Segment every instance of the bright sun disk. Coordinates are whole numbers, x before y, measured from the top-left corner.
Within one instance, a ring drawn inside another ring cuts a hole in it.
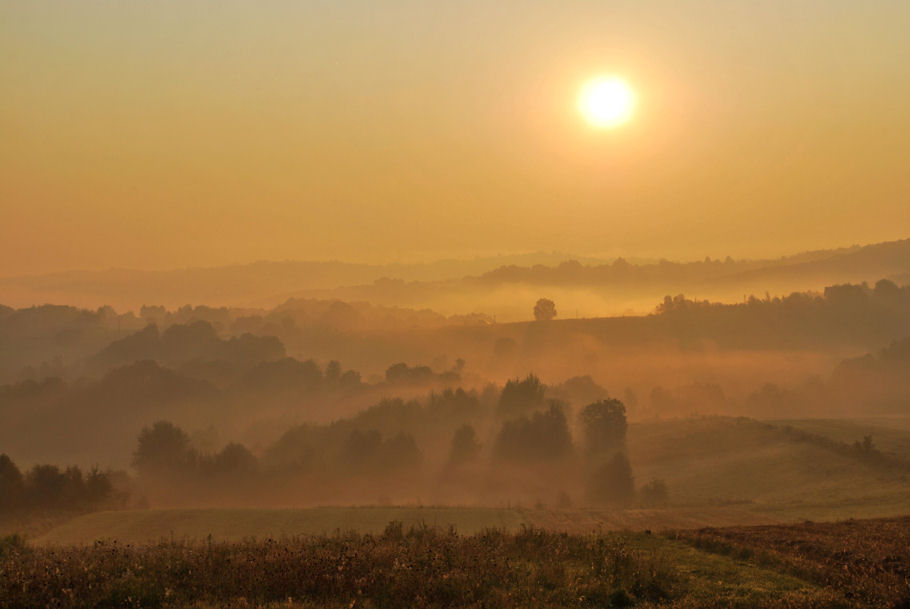
[[[582,87],[578,100],[578,106],[581,113],[590,124],[596,127],[608,128],[618,126],[628,121],[634,109],[635,101],[635,95],[631,88],[624,80],[614,77],[598,77],[589,81]]]

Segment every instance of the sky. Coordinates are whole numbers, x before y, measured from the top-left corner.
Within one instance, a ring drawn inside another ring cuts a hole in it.
[[[391,262],[536,251],[567,251],[581,255],[680,258],[773,256],[813,249],[910,237],[910,4],[904,0],[618,1],[422,1],[4,0],[0,4],[0,276],[114,267],[162,269],[293,259]],[[620,75],[634,88],[638,101],[632,120],[613,130],[594,129],[577,113],[576,96],[585,81],[597,75]]]

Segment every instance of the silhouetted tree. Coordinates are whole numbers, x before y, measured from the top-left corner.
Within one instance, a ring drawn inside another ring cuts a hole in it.
[[[475,431],[473,426],[469,425],[463,425],[455,431],[452,439],[449,457],[449,463],[453,465],[459,465],[475,460],[480,451],[480,445],[477,440]]]
[[[381,453],[379,463],[381,467],[381,471],[388,472],[393,472],[398,470],[415,468],[419,465],[422,458],[421,453],[413,436],[402,432],[384,442],[381,448]]]
[[[215,456],[212,463],[212,469],[214,473],[224,475],[246,475],[255,473],[258,468],[258,461],[254,455],[243,445],[236,443],[230,443]]]
[[[63,505],[76,507],[85,501],[86,490],[84,478],[81,471],[78,467],[72,466],[63,471],[63,483],[60,494],[59,500]]]
[[[546,321],[551,320],[556,317],[557,313],[555,304],[551,299],[541,298],[536,303],[534,307],[534,317],[536,321]]]
[[[0,454],[0,512],[9,511],[21,507],[24,497],[24,491],[23,478],[22,474],[16,465],[6,454]]]
[[[325,374],[325,378],[328,383],[335,385],[339,384],[342,374],[342,368],[340,362],[333,360],[326,365]]]
[[[313,360],[300,361],[293,358],[283,358],[278,360],[262,362],[245,375],[241,382],[242,387],[247,390],[258,391],[268,391],[284,393],[310,393],[320,390],[324,384],[324,376],[318,365]]]
[[[566,401],[573,404],[587,404],[608,398],[608,393],[603,387],[599,385],[588,375],[571,377],[559,385],[549,387],[549,396]]]
[[[590,404],[583,409],[579,416],[584,436],[584,449],[588,456],[610,454],[625,450],[627,427],[626,412],[624,404],[616,399],[607,399]]]
[[[623,506],[630,504],[634,498],[634,480],[629,462],[624,453],[616,452],[610,460],[592,470],[588,482],[588,496],[591,502]]]
[[[188,435],[180,428],[167,421],[158,421],[151,428],[145,427],[138,437],[138,445],[133,457],[132,464],[141,475],[153,473],[172,473],[194,468],[196,460],[195,451],[191,448]]]
[[[86,477],[76,465],[62,470],[55,465],[43,464],[34,465],[24,476],[7,455],[0,453],[0,514],[22,509],[53,510],[79,510],[108,504],[113,496],[113,487],[109,474],[93,468]]]
[[[160,341],[162,350],[171,357],[187,360],[198,358],[210,358],[218,352],[221,342],[214,327],[208,322],[201,320],[186,324],[175,324],[169,327],[161,334]]]
[[[85,479],[85,495],[88,502],[92,504],[101,504],[111,498],[114,492],[114,487],[109,474],[101,471],[94,466],[89,472]]]
[[[523,380],[516,379],[508,381],[503,389],[499,399],[498,412],[501,416],[508,417],[525,414],[543,407],[546,388],[534,374],[530,374]]]
[[[345,388],[355,388],[361,385],[361,377],[360,373],[354,370],[347,370],[340,376],[340,385]]]
[[[56,465],[35,465],[27,474],[26,481],[30,502],[33,506],[42,509],[51,509],[59,506],[62,495],[67,483],[67,478]]]
[[[494,455],[500,460],[522,462],[547,461],[555,461],[565,458],[571,453],[572,443],[567,421],[561,404],[553,401],[548,410],[534,413],[531,418],[523,417],[505,422],[497,436],[494,448]]]
[[[434,392],[430,394],[426,401],[425,411],[427,416],[433,420],[442,423],[461,423],[472,419],[480,415],[481,411],[480,401],[474,392],[466,392],[460,387],[454,390],[448,388],[439,393]]]
[[[413,437],[409,434],[401,433],[384,442],[381,433],[374,429],[363,431],[354,429],[350,434],[342,447],[340,458],[342,467],[353,473],[386,473],[417,466],[421,459],[421,454]]]

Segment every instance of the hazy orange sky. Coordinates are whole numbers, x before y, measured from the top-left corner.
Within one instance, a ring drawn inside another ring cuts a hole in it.
[[[505,252],[560,250],[581,254],[683,257],[757,256],[910,237],[910,3],[905,0],[607,1],[514,2],[175,1],[3,0],[0,14],[0,276],[78,268],[204,266],[267,259],[413,260]],[[578,116],[575,96],[585,79],[600,74],[620,74],[637,90],[638,105],[633,121],[616,130],[595,131]]]

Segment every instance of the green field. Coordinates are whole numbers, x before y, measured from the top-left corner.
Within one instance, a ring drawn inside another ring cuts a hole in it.
[[[780,428],[785,424],[808,426],[810,422],[779,421],[769,425],[749,419],[722,417],[700,417],[688,419],[634,423],[629,428],[629,454],[637,479],[643,481],[656,477],[667,481],[674,506],[733,506],[783,522],[896,516],[905,513],[910,502],[910,471],[879,467],[814,444],[795,441]],[[850,444],[862,438],[869,428],[841,421],[812,421],[811,432]],[[910,442],[910,429],[894,428],[880,435],[889,447],[898,447]]]

